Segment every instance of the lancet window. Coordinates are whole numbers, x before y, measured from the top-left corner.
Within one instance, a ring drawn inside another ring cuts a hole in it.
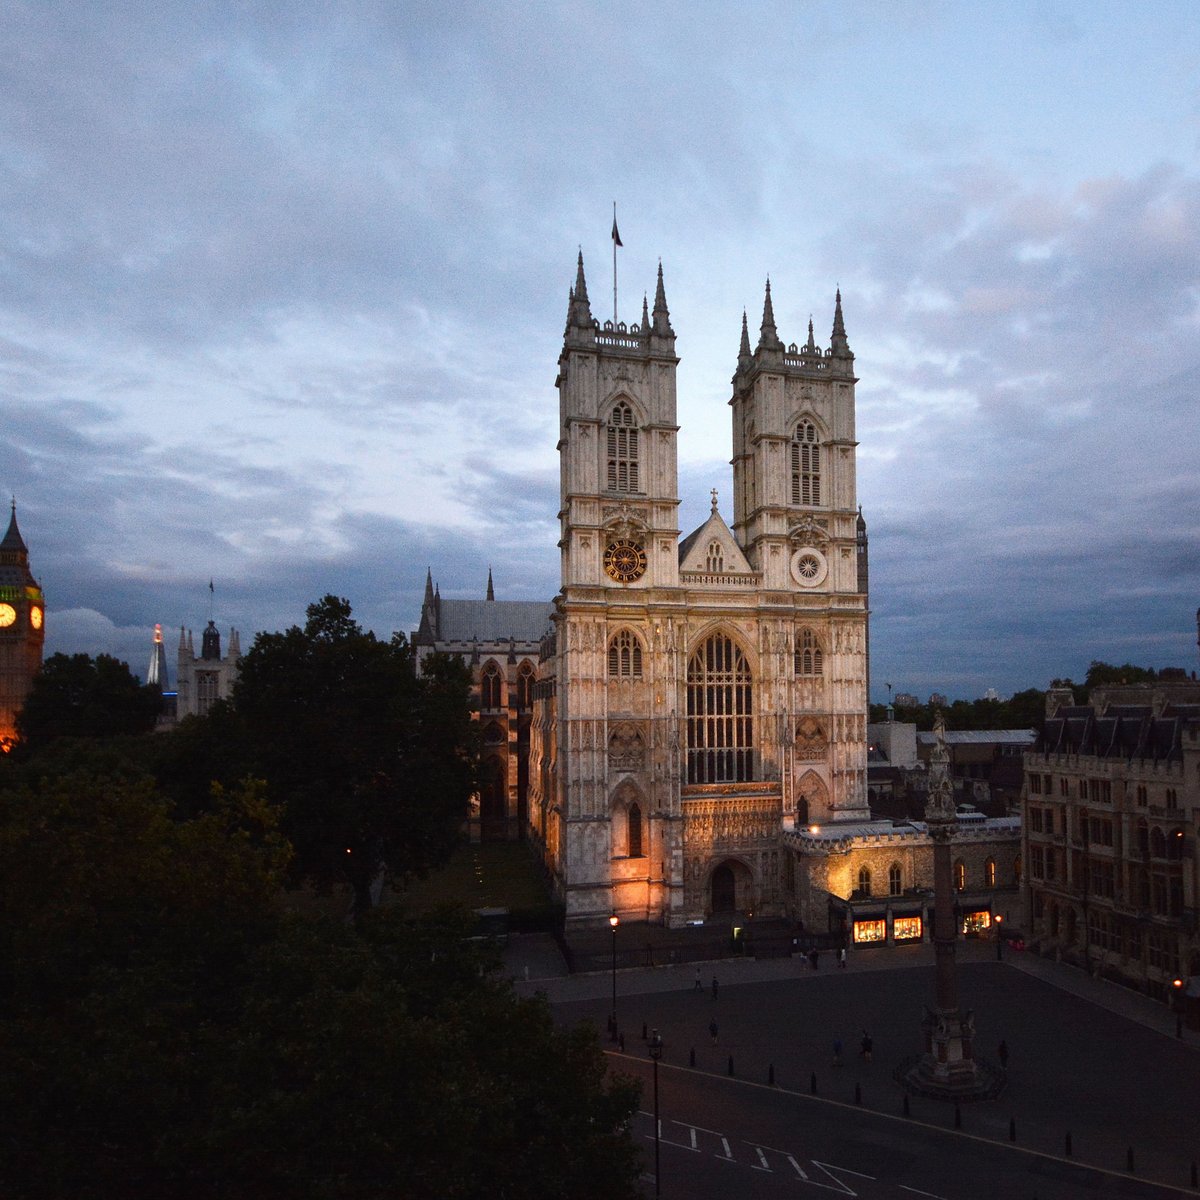
[[[609,491],[624,492],[639,492],[639,439],[633,411],[623,400],[613,408],[607,428],[607,486]]]
[[[744,654],[729,637],[717,634],[706,640],[690,658],[687,676],[687,704],[688,782],[695,784],[748,781],[753,779],[753,706],[751,673]]]
[[[643,673],[642,652],[639,642],[629,630],[621,630],[610,640],[608,650],[608,674],[610,678],[641,678]]]
[[[820,642],[814,631],[808,628],[804,628],[798,632],[795,653],[795,675],[800,676],[821,676],[823,672],[823,653]]]
[[[723,554],[723,549],[719,541],[714,540],[709,545],[706,557],[706,571],[710,573],[719,573],[724,571]]]
[[[821,501],[820,449],[816,427],[810,420],[798,423],[791,446],[792,505],[819,505]]]
[[[493,710],[501,708],[501,677],[495,664],[489,662],[484,669],[481,680],[481,709],[486,710]]]

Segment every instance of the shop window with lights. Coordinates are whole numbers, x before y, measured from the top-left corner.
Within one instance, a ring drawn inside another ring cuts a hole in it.
[[[886,920],[881,918],[880,919],[860,920],[853,922],[853,939],[856,944],[882,944],[886,942],[887,935]]]
[[[893,938],[895,942],[913,942],[922,940],[923,934],[922,918],[918,916],[910,916],[906,917],[895,917],[893,924]]]

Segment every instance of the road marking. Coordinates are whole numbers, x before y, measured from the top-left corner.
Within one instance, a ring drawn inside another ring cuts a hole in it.
[[[845,1195],[854,1196],[859,1195],[844,1180],[833,1174],[834,1171],[855,1176],[859,1178],[875,1181],[875,1177],[851,1170],[820,1162],[816,1160],[811,1160],[812,1166],[824,1172],[838,1186],[829,1190],[836,1190]],[[814,1186],[827,1187],[831,1185],[818,1183],[814,1180],[809,1180]]]
[[[808,1176],[801,1168],[792,1154],[775,1148],[756,1143],[746,1142],[760,1152],[760,1157],[763,1150],[780,1156],[786,1159],[791,1165],[800,1179],[808,1180]]]
[[[760,1147],[755,1146],[761,1165],[751,1164],[752,1169],[757,1169],[769,1172],[773,1169],[768,1165],[767,1159]]]
[[[692,1129],[707,1133],[720,1139],[724,1147],[725,1151],[724,1158],[730,1161],[734,1161],[728,1140],[724,1134],[703,1127],[691,1126]],[[682,1122],[675,1122],[681,1124],[685,1124]],[[713,1155],[717,1157],[723,1157],[718,1155]]]
[[[932,1200],[945,1200],[940,1196],[917,1189],[908,1187],[905,1185],[896,1184],[899,1189],[921,1196],[928,1197]]]

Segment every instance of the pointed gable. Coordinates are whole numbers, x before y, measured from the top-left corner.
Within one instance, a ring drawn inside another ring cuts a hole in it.
[[[729,528],[715,507],[708,520],[684,539],[679,548],[680,574],[707,575],[754,576],[754,572]]]

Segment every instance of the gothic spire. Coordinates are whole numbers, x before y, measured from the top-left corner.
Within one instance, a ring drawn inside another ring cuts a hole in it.
[[[580,249],[577,261],[577,275],[574,287],[570,293],[567,327],[591,330],[594,324],[587,292],[582,253]]]
[[[739,346],[738,361],[739,367],[748,365],[752,356],[752,352],[749,339],[747,314],[744,308],[742,319],[740,344]]]
[[[783,345],[778,336],[775,322],[769,277],[768,276],[766,283],[762,323],[760,327],[760,334],[758,349],[782,350]]]
[[[658,265],[655,304],[653,312],[653,331],[656,335],[674,337],[674,332],[670,325],[669,314],[665,293],[662,265],[660,260]]]
[[[650,319],[647,296],[644,293],[643,302],[643,308],[641,322],[641,329],[643,333],[648,332],[650,327]]]
[[[486,596],[486,601],[494,601],[495,599],[492,571],[491,567],[489,564],[488,574],[488,578]]]
[[[433,601],[433,585],[431,573],[431,569],[427,567],[427,577],[423,601],[423,608],[432,605]]]
[[[810,353],[815,353],[817,349],[815,342],[813,320],[810,313],[808,325],[808,337],[805,350]]]
[[[834,320],[831,341],[831,351],[833,355],[850,356],[850,351],[846,335],[843,317],[840,290],[840,286],[836,292]]]

